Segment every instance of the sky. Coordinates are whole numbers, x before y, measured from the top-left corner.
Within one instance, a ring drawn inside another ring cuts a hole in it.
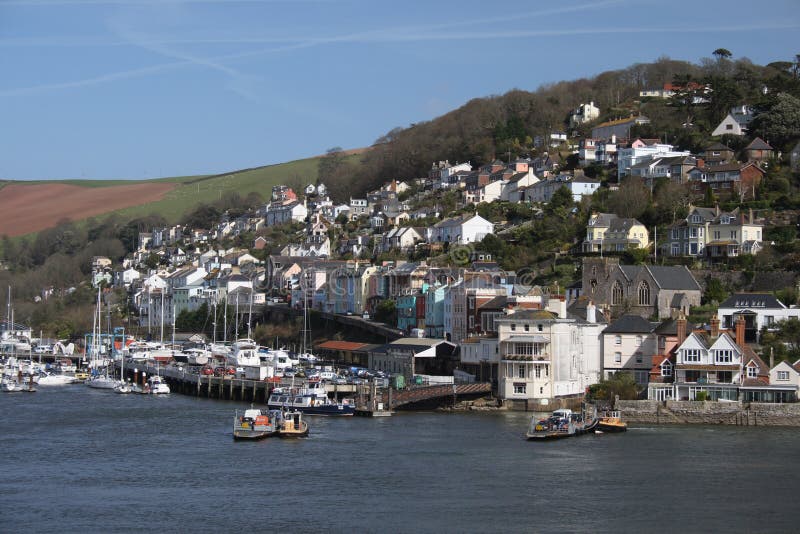
[[[665,56],[697,63],[720,47],[760,64],[792,60],[800,51],[800,2],[796,0],[764,0],[759,2],[615,0],[600,1],[372,0],[0,0],[0,179],[137,179],[217,173],[316,156],[333,147],[354,148],[367,146],[392,129],[435,118],[475,98],[501,94],[515,88],[533,91],[543,84],[586,77]]]

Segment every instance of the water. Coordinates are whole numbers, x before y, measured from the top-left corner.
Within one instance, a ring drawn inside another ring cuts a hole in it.
[[[0,532],[232,532],[236,531],[335,532],[511,532],[796,531],[799,517],[794,496],[800,468],[797,461],[799,429],[718,427],[634,427],[625,434],[590,435],[556,442],[535,443],[522,440],[529,416],[522,413],[401,413],[389,418],[308,418],[312,432],[308,439],[233,442],[231,431],[233,412],[246,404],[172,395],[168,398],[115,394],[78,385],[0,396],[0,450]]]

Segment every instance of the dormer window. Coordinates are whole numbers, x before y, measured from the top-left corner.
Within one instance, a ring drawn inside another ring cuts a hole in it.
[[[702,223],[702,216],[698,214],[693,214],[691,217],[691,222],[694,223]]]
[[[672,364],[667,360],[666,360],[662,363],[661,368],[661,376],[664,377],[671,377],[672,375]]]
[[[757,378],[758,374],[758,368],[755,366],[749,366],[747,369],[747,377],[750,378]]]

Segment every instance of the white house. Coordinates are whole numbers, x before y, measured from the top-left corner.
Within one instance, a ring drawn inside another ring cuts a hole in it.
[[[553,178],[540,181],[527,188],[524,197],[526,201],[534,202],[549,203],[556,191],[565,186],[570,192],[575,202],[580,202],[583,196],[591,196],[600,186],[600,181],[584,177],[573,177],[569,175],[560,175]]]
[[[720,304],[717,313],[723,328],[733,328],[738,317],[742,316],[745,320],[745,340],[750,341],[755,341],[760,338],[760,334],[763,328],[773,328],[777,322],[792,318],[800,319],[800,308],[796,306],[788,307],[770,293],[737,293],[732,295]]]
[[[742,136],[746,135],[750,123],[755,116],[749,106],[744,105],[732,108],[730,111],[717,127],[712,131],[711,136],[729,135]]]
[[[629,175],[631,167],[639,163],[657,158],[667,158],[692,155],[689,151],[675,151],[673,145],[660,143],[646,144],[637,139],[630,147],[619,149],[617,157],[618,177]]]
[[[490,222],[476,214],[472,216],[465,215],[465,216],[446,219],[427,229],[427,239],[429,243],[446,243],[465,244],[478,242],[484,239],[488,235],[493,233],[494,225]]]
[[[601,347],[600,334],[605,325],[588,321],[566,318],[566,302],[560,301],[547,307],[556,311],[528,310],[515,311],[502,318],[495,319],[500,347],[500,362],[498,368],[498,396],[513,405],[535,410],[536,404],[548,404],[558,397],[583,394],[588,386],[597,383],[601,376]]]
[[[295,200],[289,200],[271,203],[267,209],[264,223],[268,226],[278,225],[290,222],[302,222],[308,217],[308,210],[305,204]]]
[[[599,117],[600,111],[594,104],[592,100],[590,103],[586,104],[587,103],[582,104],[570,114],[570,126],[573,127],[595,120]]]
[[[793,365],[786,361],[782,361],[776,365],[770,370],[769,377],[770,384],[793,387],[795,392],[795,399],[800,386],[800,360]]]
[[[416,229],[412,227],[394,227],[383,235],[381,241],[381,247],[383,251],[388,251],[394,249],[398,249],[402,251],[408,251],[413,250],[416,244],[424,241],[424,231],[421,229]]]
[[[652,323],[638,315],[624,315],[604,329],[602,334],[603,366],[604,377],[608,378],[619,372],[625,372],[631,374],[639,385],[646,385],[652,364],[652,356],[658,354],[658,337],[655,332],[658,323]]]

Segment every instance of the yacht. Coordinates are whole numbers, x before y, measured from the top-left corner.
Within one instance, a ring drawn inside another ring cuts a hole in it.
[[[228,364],[235,367],[252,366],[257,366],[261,365],[261,360],[258,351],[258,347],[255,341],[249,338],[244,338],[236,341],[233,346],[233,351],[228,355],[227,360]]]
[[[160,375],[155,375],[148,378],[146,386],[144,392],[150,394],[157,395],[170,394],[171,391],[168,385]]]

